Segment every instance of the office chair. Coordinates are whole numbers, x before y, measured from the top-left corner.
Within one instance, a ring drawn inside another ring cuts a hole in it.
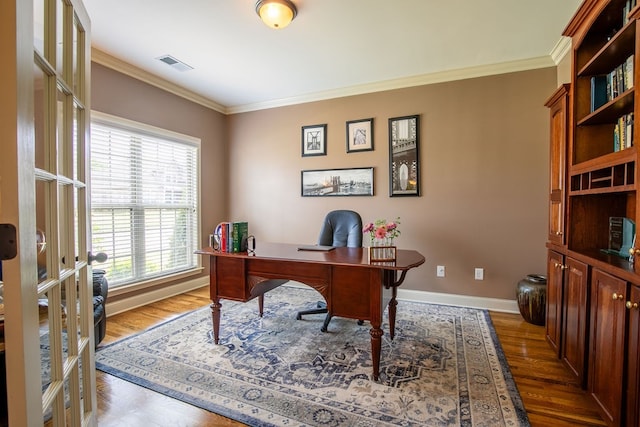
[[[357,212],[349,210],[335,210],[328,213],[324,219],[318,240],[318,245],[340,247],[362,247],[362,221],[360,216]],[[332,317],[324,301],[316,303],[318,308],[297,312],[297,320],[301,320],[303,315],[327,313],[321,331],[327,332],[328,325]]]

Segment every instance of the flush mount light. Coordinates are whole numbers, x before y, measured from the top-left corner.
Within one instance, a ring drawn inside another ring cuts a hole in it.
[[[297,14],[296,6],[289,0],[258,0],[255,7],[257,13],[265,24],[270,27],[276,29],[280,29],[285,27],[294,19]]]

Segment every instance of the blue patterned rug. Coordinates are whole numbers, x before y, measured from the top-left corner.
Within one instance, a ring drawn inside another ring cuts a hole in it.
[[[385,319],[379,382],[372,381],[369,325],[358,326],[355,320],[333,318],[328,333],[319,332],[324,315],[311,315],[300,321],[295,320],[297,310],[312,307],[321,296],[311,289],[284,286],[266,294],[264,318],[259,318],[256,300],[245,304],[223,300],[220,345],[213,345],[211,315],[208,307],[194,311],[138,334],[104,347],[96,353],[96,365],[99,370],[180,400],[252,426],[385,426],[529,426],[528,420],[487,312],[482,310],[398,301],[395,340],[388,340],[388,324]]]

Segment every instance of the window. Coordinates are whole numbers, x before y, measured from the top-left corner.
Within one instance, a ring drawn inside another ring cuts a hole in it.
[[[106,263],[94,267],[106,270],[111,286],[130,284],[194,269],[199,267],[199,257],[194,254],[198,243],[199,194],[198,189],[199,139],[171,132],[99,113],[93,113],[91,128],[91,212],[93,253],[105,252],[109,257]]]

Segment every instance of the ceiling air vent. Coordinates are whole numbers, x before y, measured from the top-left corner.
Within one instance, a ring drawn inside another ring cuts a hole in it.
[[[160,61],[166,64],[179,71],[188,71],[194,68],[170,55],[164,55],[157,58]]]

